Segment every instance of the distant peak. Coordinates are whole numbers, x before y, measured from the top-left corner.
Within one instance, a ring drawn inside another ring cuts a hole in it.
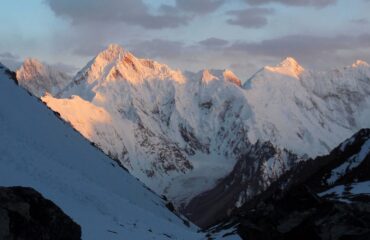
[[[291,57],[288,57],[286,58],[276,66],[274,67],[272,67],[268,66],[264,68],[270,71],[278,73],[296,78],[299,78],[299,74],[300,76],[304,71],[305,70],[298,62],[298,61]]]
[[[241,86],[241,81],[231,70],[227,69],[223,72],[223,74],[224,78],[229,81],[239,86]]]
[[[216,76],[212,75],[212,74],[208,69],[204,69],[206,70],[203,70],[202,77],[202,81],[206,83],[207,83],[213,80],[218,79]]]
[[[16,71],[18,75],[20,74],[27,75],[31,74],[32,75],[45,71],[46,65],[37,59],[33,58],[26,58],[20,68]]]
[[[122,46],[118,44],[112,43],[114,44],[109,44],[107,50],[113,52],[124,52],[124,50]]]
[[[97,55],[98,58],[102,58],[108,61],[111,61],[115,59],[119,58],[125,54],[125,51],[123,47],[117,44],[109,44],[108,47]]]
[[[353,68],[362,67],[370,67],[370,65],[366,62],[362,60],[356,60],[352,65]]]
[[[279,65],[279,66],[286,67],[293,67],[300,66],[297,60],[292,57],[286,57]]]
[[[35,58],[26,58],[24,61],[23,66],[43,66],[44,64],[39,60]]]
[[[211,69],[213,70],[205,69],[201,72],[202,76],[202,79],[201,77],[202,82],[207,84],[215,80],[221,80],[230,82],[236,85],[241,86],[241,82],[239,78],[230,70],[227,69],[223,70]]]

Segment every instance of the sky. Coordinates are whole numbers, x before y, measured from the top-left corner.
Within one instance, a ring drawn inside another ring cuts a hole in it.
[[[231,69],[242,79],[246,79],[265,65],[275,65],[288,56],[295,58],[303,67],[317,70],[346,66],[358,59],[370,62],[370,0],[104,0],[2,0],[0,4],[0,62],[14,69],[27,57],[32,57],[54,66],[68,73],[73,74],[110,43],[118,43],[138,57],[155,59],[172,67],[184,70],[197,71],[205,68]]]

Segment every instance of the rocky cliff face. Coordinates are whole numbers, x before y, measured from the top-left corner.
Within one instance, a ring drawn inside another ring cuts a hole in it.
[[[81,239],[81,227],[77,224],[69,217],[57,206],[51,201],[46,199],[40,194],[32,188],[18,187],[0,187],[0,239],[7,240],[17,239],[38,240],[77,240]]]

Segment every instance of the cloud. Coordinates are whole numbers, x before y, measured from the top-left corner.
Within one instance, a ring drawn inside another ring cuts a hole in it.
[[[127,46],[129,50],[133,52],[136,55],[147,58],[171,58],[178,57],[182,54],[186,47],[184,43],[179,41],[175,41],[160,39],[153,39],[151,40],[137,41],[129,43]]]
[[[245,28],[260,28],[268,24],[267,16],[273,14],[275,10],[268,8],[247,8],[249,9],[240,10],[236,10],[228,11],[227,14],[233,16],[233,18],[227,20],[227,24],[228,23],[232,25],[238,25]]]
[[[229,50],[238,51],[244,51],[253,54],[272,56],[282,57],[290,55],[303,57],[306,56],[318,56],[334,52],[340,50],[347,50],[359,48],[370,47],[370,34],[365,34],[358,36],[354,36],[340,35],[332,37],[325,37],[305,35],[290,35],[273,39],[266,40],[256,43],[236,42],[229,47]]]
[[[20,67],[22,63],[19,56],[13,54],[9,52],[3,52],[1,53],[0,54],[0,62],[6,66],[10,69],[14,71],[15,70],[19,67]]]
[[[146,6],[142,0],[112,0],[108,1],[92,0],[81,0],[77,1],[73,0],[45,0],[45,2],[57,16],[65,17],[72,20],[72,24],[80,24],[98,22],[105,22],[109,23],[116,22],[122,22],[137,25],[145,28],[152,29],[173,28],[187,24],[189,19],[187,16],[180,14],[173,14],[169,12],[155,15],[151,13],[147,5]]]
[[[58,62],[58,63],[51,64],[45,63],[51,66],[59,71],[67,74],[71,76],[72,76],[77,73],[78,70],[80,69],[76,67],[77,66],[61,63]]]
[[[225,0],[176,0],[176,7],[181,10],[198,14],[207,14],[216,10],[225,3]]]
[[[5,59],[18,60],[19,58],[20,57],[9,52],[2,52],[4,53],[0,53],[0,58]]]
[[[320,8],[335,4],[338,1],[336,0],[245,0],[248,4],[253,5],[261,5],[271,3],[278,3],[290,6],[311,6],[315,7]]]
[[[362,25],[366,25],[370,23],[370,21],[365,18],[356,18],[358,19],[353,19],[352,18],[351,23]]]
[[[348,64],[357,59],[362,59],[369,62],[370,56],[370,34],[364,34],[358,36],[342,35],[327,37],[304,35],[292,35],[266,40],[259,42],[247,42],[241,41],[235,42],[227,48],[227,51],[233,52],[246,55],[252,55],[254,58],[265,57],[273,59],[280,59],[291,56],[297,59],[308,66],[321,69]]]
[[[213,38],[208,38],[199,42],[199,45],[210,48],[224,47],[225,46],[229,43],[228,41],[223,39],[217,38],[211,37]]]

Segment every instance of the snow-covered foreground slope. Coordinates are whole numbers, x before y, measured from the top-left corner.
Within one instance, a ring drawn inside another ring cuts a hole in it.
[[[53,112],[14,83],[4,67],[0,64],[0,185],[5,186],[19,185],[32,187],[57,204],[67,214],[82,226],[83,239],[201,239],[202,237],[194,226],[187,227],[182,220],[167,209],[164,201],[147,189],[137,180],[85,140],[81,135],[55,116]]]
[[[110,45],[107,49],[101,52],[82,69],[65,89],[57,94],[47,95],[41,98],[49,107],[56,111],[78,131],[112,157],[119,160],[130,172],[159,194],[165,194],[179,206],[186,203],[193,197],[216,186],[217,180],[231,172],[237,161],[244,157],[255,143],[271,142],[276,151],[288,150],[302,158],[326,154],[332,148],[361,128],[370,127],[370,68],[366,63],[358,61],[351,66],[330,71],[320,72],[307,71],[292,58],[288,58],[276,66],[263,68],[241,86],[241,81],[230,71],[206,70],[196,73],[182,72],[152,60],[138,58],[118,45]],[[269,162],[260,180],[275,179],[284,172],[280,168],[276,169],[272,166],[287,166],[291,164],[278,159]]]

